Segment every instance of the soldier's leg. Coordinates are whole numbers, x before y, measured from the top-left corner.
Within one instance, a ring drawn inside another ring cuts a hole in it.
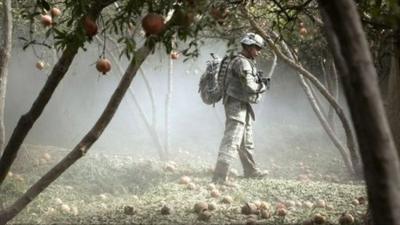
[[[244,129],[244,124],[241,122],[234,119],[227,119],[225,129],[224,135],[220,145],[216,166],[214,171],[213,182],[225,182],[229,171],[229,166],[236,155],[243,137]]]
[[[244,177],[262,177],[268,174],[264,171],[262,171],[257,168],[256,163],[254,159],[254,149],[253,130],[253,126],[251,118],[247,117],[244,131],[243,140],[239,150],[239,154],[243,168],[244,173]]]
[[[244,128],[246,117],[246,106],[243,102],[229,97],[224,105],[226,118],[225,128],[224,135],[221,142],[217,161],[216,166],[214,171],[213,182],[225,182],[229,170],[229,166],[232,161],[235,157],[239,148],[243,138]]]

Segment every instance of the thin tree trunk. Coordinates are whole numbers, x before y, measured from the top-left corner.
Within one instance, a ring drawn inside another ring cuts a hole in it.
[[[3,225],[13,218],[23,209],[46,188],[79,159],[86,154],[92,145],[101,135],[115,114],[121,101],[129,87],[139,68],[145,59],[151,51],[150,47],[144,46],[135,52],[134,57],[130,63],[118,86],[111,97],[106,107],[100,117],[92,128],[65,158],[64,158],[25,192],[26,193],[7,209],[0,212],[0,225]]]
[[[147,78],[142,68],[139,69],[140,74],[142,77],[146,87],[147,92],[148,92],[151,104],[152,119],[151,122],[152,125],[154,130],[156,131],[156,123],[157,125],[156,112],[156,106],[154,96],[150,83]],[[111,37],[107,37],[116,48],[120,51],[120,48],[116,40]],[[134,30],[132,36],[136,35],[140,29],[139,30],[138,25]],[[140,20],[137,20],[136,23],[140,22]],[[157,137],[157,132],[155,132]],[[99,41],[100,43],[102,42],[100,41]]]
[[[332,61],[330,64],[330,79],[332,87],[331,93],[338,102],[339,100],[339,84],[338,77],[336,69],[336,67],[333,60]],[[335,116],[333,107],[329,107],[328,114],[328,120],[332,127],[334,131],[335,129]]]
[[[28,112],[20,118],[4,150],[4,152],[0,160],[0,185],[2,184],[10,168],[16,157],[20,147],[28,133],[45,108],[56,88],[66,73],[78,51],[80,45],[76,43],[68,44],[62,55],[50,74],[44,86]],[[102,1],[96,1],[89,13],[93,19],[97,19],[102,9],[110,4],[112,4],[113,0],[106,0]]]
[[[159,137],[155,128],[155,123],[154,125],[155,119],[152,119],[153,123],[151,126],[149,120],[143,110],[133,92],[132,87],[129,87],[128,92],[130,95],[141,117],[144,122],[147,129],[156,147],[159,154],[160,160],[165,160],[165,157],[163,148]],[[141,68],[139,68],[139,72],[141,73],[143,78],[145,82],[146,87],[148,90],[151,97],[152,107],[152,116],[154,117],[155,113],[155,104],[150,85],[149,84]],[[122,67],[119,61],[113,52],[109,49],[108,48],[108,52],[111,57],[112,61],[117,65],[117,68],[120,76],[121,78],[124,72]],[[116,43],[114,39],[109,38],[111,42],[115,45],[115,47],[119,50],[117,42]],[[98,43],[102,43],[101,39],[99,37],[95,37],[98,42]]]
[[[396,150],[390,130],[389,124],[386,118],[382,100],[378,85],[377,76],[369,50],[368,45],[354,1],[348,0],[340,0],[330,1],[318,0],[326,30],[328,42],[334,55],[335,61],[341,76],[345,93],[350,109],[358,139],[367,187],[367,191],[374,224],[381,225],[400,225],[400,172],[399,161]]]
[[[174,66],[173,60],[170,56],[169,58],[169,62],[168,79],[168,88],[166,97],[165,108],[165,139],[164,146],[165,154],[168,158],[169,157],[169,153],[170,149],[169,150],[170,140],[170,123],[169,116],[171,107],[171,103],[173,88],[173,64]]]
[[[165,159],[163,148],[161,144],[161,142],[153,126],[151,126],[147,117],[146,116],[133,92],[132,87],[128,87],[128,92],[133,100],[134,103],[141,117],[144,122],[149,133],[158,151],[160,159],[163,160]],[[117,66],[120,77],[122,77],[122,76],[124,72],[121,65],[120,64],[116,57],[113,53],[109,52],[110,55],[112,59]]]
[[[334,78],[332,72],[329,68],[330,68],[330,61],[325,59],[326,60],[325,62],[321,61],[321,67],[325,81],[326,86],[329,93],[333,96],[335,96],[335,91],[334,93],[335,88],[334,83]],[[331,127],[333,131],[335,131],[334,116],[334,110],[332,106],[330,105],[328,105],[327,116],[327,120]],[[335,98],[336,101],[339,101],[337,100],[339,99]],[[329,73],[327,71],[328,69]]]
[[[150,83],[146,77],[145,73],[144,73],[143,69],[139,69],[139,71],[142,76],[142,78],[144,82],[149,95],[150,100],[151,104],[152,119],[151,122],[152,126],[154,130],[155,132],[156,130],[157,121],[156,114],[156,106],[154,97],[152,89]]]
[[[387,113],[395,143],[398,151],[398,156],[400,156],[400,42],[399,38],[400,32],[400,28],[397,28],[395,33],[398,33],[392,37],[392,48],[393,52],[390,69],[389,76],[387,95],[386,99],[387,105],[386,104]]]
[[[333,143],[338,149],[350,174],[354,174],[353,166],[349,156],[348,151],[341,143],[328,121],[322,112],[320,107],[317,101],[316,100],[315,95],[310,87],[311,86],[307,83],[302,75],[300,75],[300,80],[303,88],[306,94],[315,113],[320,121],[322,126],[332,141]]]
[[[277,56],[275,52],[272,52],[273,56],[273,60],[271,65],[271,69],[270,70],[266,76],[268,79],[269,77],[271,82],[272,82],[272,78],[274,74],[276,68],[277,62]],[[256,115],[258,115],[262,114],[262,109],[263,109],[262,107],[258,107],[257,110]],[[221,123],[223,124],[222,121]]]
[[[2,36],[3,42],[1,47],[0,45],[0,156],[1,156],[4,148],[5,142],[5,121],[4,123],[5,118],[4,114],[5,108],[6,94],[8,71],[8,63],[10,58],[12,47],[12,13],[11,0],[3,0],[3,27]]]
[[[334,91],[334,98],[338,100],[339,100],[340,95],[339,86],[339,79],[336,67],[334,60],[332,62],[332,71],[334,78],[334,85],[335,83],[334,88],[335,88]]]
[[[246,9],[242,7],[242,12],[249,21],[254,29],[268,42],[269,46],[277,55],[280,58],[285,62],[291,67],[301,74],[306,78],[312,82],[312,83],[320,92],[333,107],[342,123],[342,125],[346,134],[346,140],[347,146],[349,150],[354,169],[357,177],[361,176],[361,164],[356,151],[355,140],[351,129],[350,124],[345,115],[343,110],[334,98],[314,75],[300,65],[296,63],[292,60],[286,56],[275,46],[274,42],[270,39],[268,34],[257,25],[257,24]]]
[[[268,78],[272,78],[272,77],[274,74],[276,68],[277,62],[277,56],[275,52],[272,52],[273,56],[273,59],[270,71],[269,72],[267,75]]]
[[[335,146],[337,147],[350,174],[354,174],[355,173],[353,164],[348,153],[348,149],[343,146],[330,125],[323,113],[320,106],[321,105],[315,95],[311,87],[310,82],[305,80],[303,75],[299,74],[300,81],[304,91],[305,91],[308,100],[309,100],[312,107],[323,128]],[[286,43],[282,41],[283,48],[286,52],[290,59],[298,63],[298,59],[290,52]]]

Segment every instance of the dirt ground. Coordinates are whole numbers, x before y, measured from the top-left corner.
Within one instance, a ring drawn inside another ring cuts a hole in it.
[[[194,158],[164,162],[138,158],[130,156],[93,153],[86,155],[34,200],[26,209],[10,222],[10,224],[214,224],[305,224],[340,224],[339,219],[344,215],[353,218],[355,222],[347,224],[361,224],[367,206],[365,187],[362,181],[354,181],[348,177],[339,159],[321,159],[322,155],[312,154],[305,156],[311,163],[300,160],[290,163],[271,160],[263,166],[270,172],[268,177],[263,179],[243,179],[237,165],[231,172],[232,186],[210,184],[212,164],[200,163]],[[65,155],[66,151],[55,147],[43,146],[25,146],[5,183],[0,188],[2,207],[6,207],[19,197],[26,189]],[[197,203],[202,203],[203,207],[196,213],[194,208]],[[329,166],[322,168],[319,162]],[[204,207],[205,202],[208,206]]]

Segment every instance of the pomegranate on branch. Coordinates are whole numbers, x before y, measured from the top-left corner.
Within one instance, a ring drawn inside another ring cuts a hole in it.
[[[50,13],[53,18],[56,17],[60,16],[62,13],[60,9],[56,7],[54,7],[50,9]]]
[[[86,16],[83,21],[83,27],[87,36],[90,37],[91,37],[95,36],[98,32],[98,27],[96,23],[93,19],[88,16]]]
[[[175,51],[172,51],[170,54],[171,59],[175,60],[179,58],[179,53]]]
[[[39,60],[36,64],[36,68],[39,70],[43,70],[45,66],[45,63],[44,62],[40,60],[40,62]]]
[[[222,24],[225,18],[227,17],[228,13],[228,9],[226,7],[222,6],[212,6],[210,11],[210,15],[220,24]]]
[[[41,16],[40,20],[43,25],[43,26],[47,27],[51,26],[53,22],[51,16],[47,15],[41,15]]]
[[[146,34],[146,36],[153,35],[158,35],[164,31],[166,26],[164,18],[160,15],[155,13],[148,13],[142,20],[142,27]]]
[[[308,31],[306,27],[305,27],[303,22],[300,22],[299,25],[299,32],[300,36],[304,37],[305,36],[308,34]]]
[[[96,69],[104,75],[111,70],[111,63],[108,59],[104,58],[99,59],[96,63]]]

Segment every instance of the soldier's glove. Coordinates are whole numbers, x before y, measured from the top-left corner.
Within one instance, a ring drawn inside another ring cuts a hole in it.
[[[262,77],[261,80],[263,82],[267,89],[269,89],[271,84],[271,79],[268,77]]]

